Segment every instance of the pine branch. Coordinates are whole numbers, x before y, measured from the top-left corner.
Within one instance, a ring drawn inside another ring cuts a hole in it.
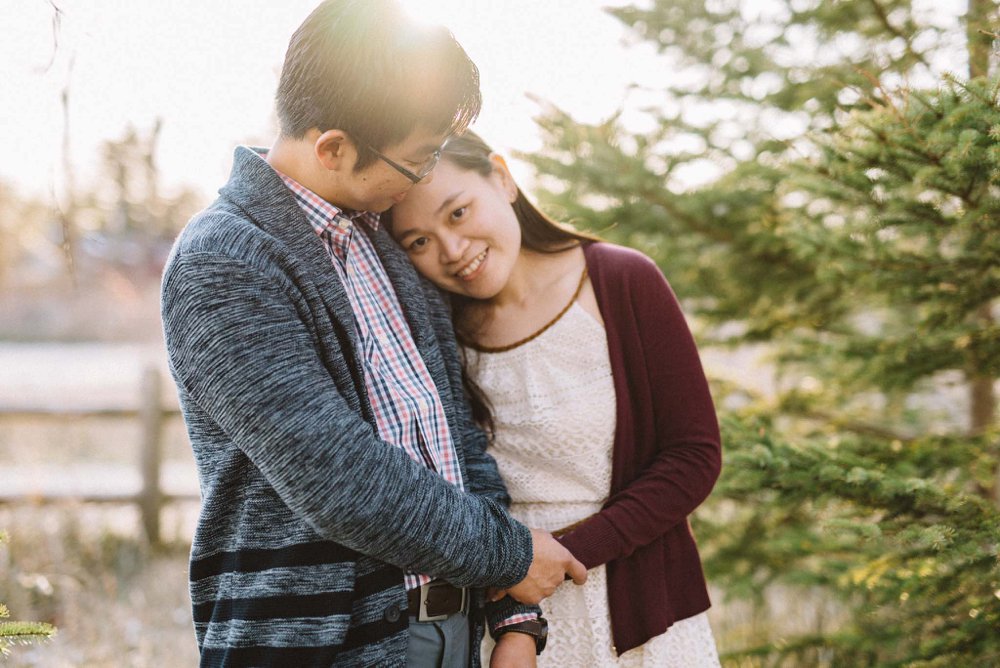
[[[885,9],[878,0],[868,0],[874,10],[880,22],[890,34],[903,40],[906,45],[907,52],[928,69],[932,69],[930,64],[926,59],[923,54],[914,50],[911,35],[905,33],[897,27],[893,26]]]
[[[27,644],[51,639],[56,633],[56,629],[50,624],[40,622],[6,621],[0,623],[0,640],[20,644]]]
[[[839,430],[865,436],[869,436],[905,444],[914,441],[916,437],[911,434],[906,434],[874,424],[856,421],[827,411],[815,410],[803,410],[798,412],[791,410],[790,414],[831,426]]]
[[[50,641],[57,633],[56,628],[49,624],[37,622],[8,621],[0,623],[0,656],[8,656],[11,652],[10,648],[16,645],[30,645]]]

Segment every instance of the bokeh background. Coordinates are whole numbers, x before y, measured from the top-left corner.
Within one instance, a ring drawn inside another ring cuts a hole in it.
[[[727,666],[1000,666],[1000,452],[996,415],[1000,351],[1000,116],[997,73],[998,6],[994,0],[611,0],[401,0],[414,15],[449,26],[481,69],[484,108],[475,128],[509,159],[518,182],[556,217],[644,251],[657,260],[681,299],[701,347],[723,424],[726,468],[714,495],[692,518],[713,588],[712,622]],[[15,619],[51,622],[60,630],[47,644],[14,647],[8,662],[18,666],[183,666],[197,663],[186,588],[187,553],[198,505],[194,467],[166,368],[158,320],[158,279],[174,235],[226,180],[235,144],[269,144],[274,134],[273,96],[287,39],[315,2],[254,2],[15,0],[0,4],[0,527],[10,538],[0,549],[0,598]]]

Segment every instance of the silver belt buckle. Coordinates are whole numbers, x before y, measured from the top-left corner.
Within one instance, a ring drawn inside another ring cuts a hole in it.
[[[437,615],[428,615],[426,609],[428,595],[431,589],[437,586],[447,586],[446,583],[441,583],[431,581],[420,586],[420,602],[417,617],[417,622],[427,622],[440,621],[448,619],[450,615],[455,613]],[[467,611],[469,599],[469,591],[467,587],[461,588],[462,594],[462,601],[460,611]]]

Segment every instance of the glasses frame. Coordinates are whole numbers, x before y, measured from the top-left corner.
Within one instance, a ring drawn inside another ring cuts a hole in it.
[[[373,147],[368,144],[367,148],[383,161],[390,166],[409,179],[413,184],[417,184],[427,176],[437,165],[441,157],[442,148],[436,149],[431,155],[427,162],[418,172],[414,172],[399,164]]]

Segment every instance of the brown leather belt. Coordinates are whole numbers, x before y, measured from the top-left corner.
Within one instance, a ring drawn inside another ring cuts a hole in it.
[[[458,588],[442,580],[435,580],[421,586],[408,591],[408,609],[410,617],[420,622],[437,621],[443,620],[456,613],[468,611],[469,597],[468,588]]]

